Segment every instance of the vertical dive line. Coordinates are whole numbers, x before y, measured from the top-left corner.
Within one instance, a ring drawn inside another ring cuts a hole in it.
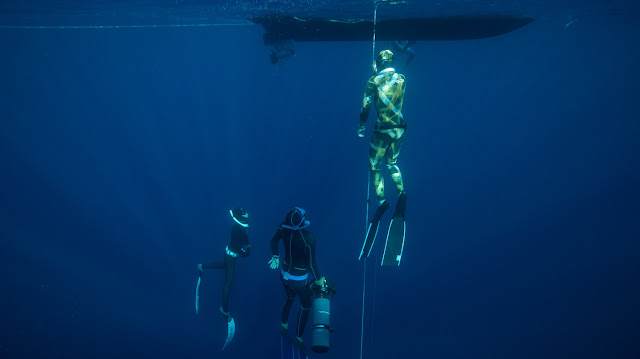
[[[377,14],[378,2],[374,0],[374,10],[373,29],[372,48],[372,69],[373,68],[375,73],[375,67],[373,67],[375,63],[375,52],[376,36],[376,32]]]
[[[367,257],[365,257],[363,273],[363,279],[362,302],[361,322],[360,355],[360,359],[364,358],[363,357],[364,325],[365,304],[366,282]],[[366,240],[368,224],[368,218],[370,198],[370,185],[369,170],[367,167],[367,189],[366,202],[365,233],[365,240]]]
[[[365,300],[366,278],[367,259],[365,256],[365,260],[363,274],[363,286],[362,303],[361,324],[361,328],[360,349],[360,359],[364,358],[363,357],[363,345],[364,335],[363,337],[364,331],[364,324],[365,304]]]
[[[377,283],[377,269],[375,265],[374,267],[374,278],[373,297],[373,301],[371,309],[371,330],[370,328],[371,334],[370,333],[371,339],[371,343],[374,344],[374,328],[375,314],[374,316],[375,310],[376,301]],[[374,258],[374,263],[378,263],[378,260],[377,253]]]
[[[362,301],[361,324],[360,356],[360,359],[364,358],[363,357],[364,326],[365,303],[366,295],[366,284],[367,256],[365,259],[363,273],[363,284]],[[366,240],[369,217],[370,193],[370,187],[371,183],[370,174],[369,168],[367,168],[367,191],[366,198],[365,231],[365,240]],[[372,48],[372,69],[375,62],[375,50],[376,32],[377,12],[378,4],[377,0],[374,0],[374,14],[373,25]]]

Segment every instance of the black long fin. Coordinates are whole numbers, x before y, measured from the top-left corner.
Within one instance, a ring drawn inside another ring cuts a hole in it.
[[[401,193],[398,199],[393,217],[393,218],[400,217],[405,218],[406,208],[407,197],[405,193]]]
[[[370,224],[369,224],[366,236],[359,258],[359,260],[364,257],[368,257],[376,239],[379,226],[380,219],[385,212],[389,207],[388,201],[384,201],[378,208],[375,213]]]
[[[279,331],[281,335],[281,357],[284,359],[301,359],[308,358],[305,347],[303,343],[299,341],[290,334],[286,328],[280,327]]]
[[[399,196],[393,218],[390,224],[381,265],[386,266],[399,266],[402,256],[405,238],[406,225],[405,220],[406,205],[407,197],[403,191]]]

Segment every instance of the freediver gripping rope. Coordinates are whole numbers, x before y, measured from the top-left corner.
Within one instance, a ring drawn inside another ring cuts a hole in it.
[[[364,329],[365,301],[366,303],[366,276],[368,255],[364,260],[363,279],[362,301],[361,322],[360,359],[364,358],[363,357]],[[371,65],[375,73],[375,51],[376,35],[377,13],[377,9],[380,2],[379,0],[374,0],[373,34],[372,37],[372,60]],[[369,218],[370,194],[370,183],[371,181],[369,168],[367,168],[367,185],[365,227],[365,239],[367,231]]]
[[[373,34],[372,37],[372,68],[376,73],[375,64],[375,55],[376,35],[377,15],[377,11],[379,4],[385,2],[391,5],[407,3],[404,1],[396,1],[390,2],[387,0],[374,0]],[[360,355],[360,359],[364,358],[363,357],[364,324],[366,284],[367,256],[364,261],[363,280],[362,305],[361,322],[361,332]],[[367,185],[366,206],[365,229],[365,239],[367,234],[369,216],[370,194],[370,188],[371,182],[369,169],[367,169]],[[374,300],[375,298],[375,290],[377,286],[374,282]],[[376,280],[377,282],[377,276],[375,276]]]

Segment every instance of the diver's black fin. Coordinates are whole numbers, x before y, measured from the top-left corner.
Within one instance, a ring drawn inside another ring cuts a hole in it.
[[[304,359],[308,358],[305,349],[304,344],[291,336],[288,331],[288,330],[281,326],[280,325],[281,341],[281,358],[286,359]]]
[[[382,263],[383,266],[399,266],[401,260],[404,244],[406,227],[405,223],[406,201],[407,197],[404,192],[400,194],[396,207],[393,218],[390,224],[384,251]]]
[[[358,260],[368,257],[376,238],[378,230],[379,225],[379,221],[383,214],[389,207],[388,201],[384,201],[378,208],[375,213],[370,224],[369,224],[365,240]]]

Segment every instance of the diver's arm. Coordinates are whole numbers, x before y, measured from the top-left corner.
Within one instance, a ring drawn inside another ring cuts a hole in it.
[[[250,253],[250,245],[248,239],[247,229],[236,222],[232,228],[230,241],[227,247],[229,250],[243,257],[247,257]]]
[[[243,257],[248,257],[250,254],[251,250],[251,246],[248,240],[248,235],[246,229],[243,232],[242,240],[243,246],[242,252],[241,255]]]
[[[282,236],[282,229],[283,228],[279,227],[278,228],[274,233],[271,238],[270,243],[272,254],[274,256],[278,256],[279,252],[277,251],[279,250],[278,246],[278,242]]]
[[[358,137],[364,137],[365,133],[365,125],[367,121],[373,100],[374,93],[375,87],[376,87],[372,77],[367,83],[363,100],[363,104],[360,112],[359,121],[359,125],[357,133]]]
[[[272,252],[272,257],[269,261],[268,263],[270,268],[272,269],[276,269],[278,268],[280,263],[278,251],[278,242],[279,240],[282,236],[282,227],[279,227],[273,235],[270,241],[270,244]]]
[[[309,271],[316,281],[321,278],[316,261],[315,254],[316,251],[315,246],[315,236],[310,232],[305,233],[305,237],[307,237],[307,245],[305,248],[305,252],[307,259],[307,267]]]
[[[240,253],[242,257],[248,257],[250,255],[251,249],[251,245],[247,243],[242,250],[242,253]]]
[[[370,107],[368,106],[366,107],[364,106],[361,108],[359,122],[359,127],[364,128],[369,115],[370,109]]]
[[[372,104],[374,100],[375,89],[376,87],[372,77],[367,83],[363,99],[363,104],[360,112],[359,125],[360,127],[364,127],[367,121]]]
[[[326,285],[326,281],[325,277],[320,274],[315,258],[315,238],[312,233],[308,233],[310,239],[309,246],[305,249],[307,256],[308,262],[307,267],[313,276],[315,280],[315,284],[324,288]]]
[[[244,246],[242,250],[242,257],[247,257],[250,255],[251,251],[251,245],[248,240],[248,236],[245,230],[244,237]]]

